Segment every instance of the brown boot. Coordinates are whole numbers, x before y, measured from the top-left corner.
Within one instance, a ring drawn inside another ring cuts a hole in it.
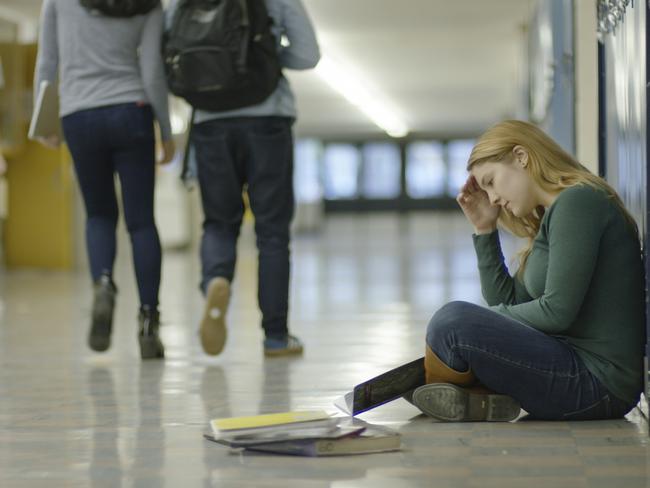
[[[432,383],[451,383],[462,386],[470,386],[476,382],[476,378],[472,371],[460,372],[451,368],[439,358],[431,349],[427,344],[425,354],[425,380],[427,384]]]
[[[520,412],[520,406],[518,402],[509,396],[495,393],[480,385],[476,385],[476,379],[471,370],[460,372],[452,369],[436,356],[427,345],[425,357],[425,375],[427,384],[416,389],[412,396],[412,403],[427,415],[442,421],[508,421],[516,419]]]

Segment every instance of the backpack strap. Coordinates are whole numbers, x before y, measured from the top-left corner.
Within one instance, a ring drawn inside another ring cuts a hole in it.
[[[247,57],[250,38],[250,23],[248,5],[248,0],[238,0],[242,11],[242,16],[240,28],[242,28],[244,32],[241,41],[240,57],[237,61],[238,71],[241,73],[245,73],[247,69]]]
[[[189,158],[191,149],[192,141],[192,135],[194,127],[195,115],[196,110],[192,108],[189,125],[187,140],[185,146],[184,154],[182,163],[182,167],[180,177],[183,182],[187,185],[189,177]]]

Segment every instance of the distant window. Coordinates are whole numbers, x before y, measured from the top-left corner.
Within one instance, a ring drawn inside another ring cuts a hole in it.
[[[324,186],[325,198],[330,200],[343,199],[353,199],[359,197],[358,184],[358,175],[361,162],[361,155],[359,150],[355,145],[349,144],[333,143],[327,145],[324,152],[323,162],[324,168]]]
[[[413,142],[409,144],[406,151],[406,190],[408,195],[412,198],[432,198],[444,195],[445,187],[446,173],[443,156],[443,151],[442,144],[434,141]]]
[[[368,143],[364,145],[362,150],[363,158],[362,185],[362,193],[364,197],[372,199],[373,198],[390,199],[399,197],[401,190],[401,160],[399,147],[394,143]]]
[[[295,147],[294,176],[294,190],[295,198],[297,203],[309,203],[321,201],[323,192],[319,172],[320,168],[319,163],[319,159],[322,147],[319,141],[311,139],[303,139],[297,141]]]
[[[449,176],[448,181],[447,194],[452,197],[456,197],[460,189],[467,179],[468,175],[466,168],[469,157],[475,141],[473,140],[455,140],[448,143]]]

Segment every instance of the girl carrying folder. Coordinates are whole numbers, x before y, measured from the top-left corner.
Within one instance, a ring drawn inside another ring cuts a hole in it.
[[[164,14],[158,1],[111,2],[98,0],[44,0],[41,15],[39,46],[34,83],[35,93],[43,81],[58,82],[60,111],[64,137],[73,158],[75,171],[86,209],[86,243],[94,289],[94,297],[88,343],[94,351],[105,351],[110,345],[113,314],[117,289],[112,278],[116,251],[116,229],[118,210],[114,178],[116,174],[120,179],[125,221],[130,234],[140,302],[138,317],[140,351],[143,359],[164,357],[164,349],[159,337],[158,295],[160,282],[161,248],[154,220],[154,200],[155,152],[154,120],[158,122],[162,141],[161,164],[169,163],[174,153],[167,101],[167,91],[160,50]],[[56,147],[60,143],[57,137],[44,137],[41,142]],[[111,5],[121,11],[110,11]]]

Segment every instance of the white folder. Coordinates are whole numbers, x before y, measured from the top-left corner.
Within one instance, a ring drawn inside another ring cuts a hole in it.
[[[61,138],[62,132],[59,114],[59,106],[58,93],[56,85],[44,79],[40,85],[28,133],[28,137],[33,140],[40,137],[46,138],[53,136]]]

